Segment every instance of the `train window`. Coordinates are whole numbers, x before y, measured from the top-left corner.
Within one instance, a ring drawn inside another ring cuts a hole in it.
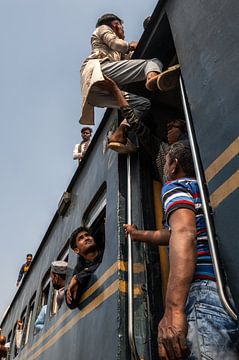
[[[45,276],[45,277],[42,283],[42,287],[41,300],[40,304],[41,308],[48,303],[48,299],[50,288],[51,279],[50,278],[50,269]]]
[[[20,317],[17,322],[16,335],[16,345],[19,350],[22,346],[23,348],[25,344],[23,340],[24,336],[24,330],[26,319],[27,308],[25,308],[22,313]]]
[[[6,360],[9,360],[10,359],[11,351],[11,344],[12,330],[11,330],[8,335],[7,338],[6,347],[9,349],[8,352]]]
[[[93,273],[98,267],[101,263],[104,249],[105,239],[105,228],[106,206],[106,183],[104,183],[94,197],[86,211],[82,219],[82,226],[90,229],[90,233],[91,233],[95,241],[96,246],[92,245],[91,247],[94,258],[90,260],[84,252],[81,252],[81,246],[76,241],[78,234],[76,232],[72,238],[73,243],[70,245],[74,247],[74,250],[77,254],[77,264],[74,271],[77,275],[77,279],[82,276],[83,287],[87,286]],[[81,291],[77,294],[77,298],[72,300],[76,304],[70,304],[74,306],[72,307],[78,306],[78,296],[81,297]],[[84,236],[82,233],[82,239]]]
[[[86,227],[91,229],[91,232],[100,250],[102,251],[104,250],[105,234],[105,228],[106,206],[106,183],[103,183],[103,184],[100,188],[95,196],[91,202],[83,217],[83,225]]]
[[[83,222],[85,227],[91,228],[93,224],[100,215],[105,208],[106,206],[106,183],[103,183],[103,184],[100,188],[97,193],[94,197],[86,211],[83,217]]]
[[[37,314],[36,321],[35,319],[34,335],[44,327],[46,318],[47,310],[48,299],[49,297],[51,280],[50,275],[50,269],[49,269],[46,274],[42,282],[42,288],[40,296],[40,300],[38,305]]]
[[[58,257],[57,256],[57,260],[62,260],[68,262],[69,250],[69,241],[67,241],[67,242],[63,249],[60,253]]]
[[[13,352],[13,358],[15,358],[18,354],[19,351],[18,350],[16,342],[16,337],[17,323],[16,323],[13,330],[13,336],[11,349]]]
[[[18,321],[17,321],[13,329],[13,335],[11,340],[10,341],[10,346],[9,357],[7,358],[11,358],[11,354],[12,356],[14,359],[18,354],[21,346],[22,334],[22,330],[19,329],[19,326]],[[11,332],[10,335],[11,337]]]
[[[34,306],[35,306],[35,299],[36,293],[35,293],[32,298],[30,302],[28,315],[26,329],[24,341],[24,344],[27,344],[29,337],[30,331],[30,327],[32,322]]]

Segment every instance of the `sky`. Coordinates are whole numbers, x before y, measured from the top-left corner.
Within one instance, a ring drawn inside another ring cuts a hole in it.
[[[17,275],[27,253],[35,253],[57,208],[59,200],[66,189],[77,167],[77,163],[71,159],[74,145],[80,141],[80,126],[78,122],[81,110],[80,80],[79,71],[81,64],[90,51],[90,37],[95,27],[96,20],[104,13],[114,13],[124,20],[126,41],[139,40],[143,30],[143,20],[152,13],[158,0],[122,0],[118,1],[100,0],[0,0],[0,152],[0,184],[1,190],[0,213],[0,270],[1,276],[0,319],[15,294]],[[96,124],[100,122],[103,112],[98,110]]]

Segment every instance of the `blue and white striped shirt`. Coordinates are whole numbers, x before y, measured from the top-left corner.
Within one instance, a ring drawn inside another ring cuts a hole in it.
[[[215,277],[208,243],[208,239],[204,216],[202,209],[202,204],[197,181],[191,178],[183,178],[168,182],[163,186],[162,193],[162,198],[165,216],[166,218],[166,225],[169,226],[169,219],[172,212],[182,208],[186,208],[195,212],[196,219],[197,245],[197,259],[194,280],[207,279],[215,281]]]

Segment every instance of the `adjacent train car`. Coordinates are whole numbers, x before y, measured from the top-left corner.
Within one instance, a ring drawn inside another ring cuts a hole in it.
[[[161,186],[153,169],[150,159],[142,147],[130,159],[107,149],[107,136],[117,125],[119,114],[115,111],[107,110],[98,128],[83,160],[76,171],[63,197],[35,256],[30,271],[25,277],[1,323],[2,332],[10,342],[9,360],[61,359],[101,360],[158,359],[157,348],[157,325],[163,312],[164,296],[168,271],[167,252],[156,247],[139,244],[132,244],[132,259],[128,257],[128,246],[122,226],[127,220],[127,208],[130,199],[132,222],[140,227],[150,229],[162,226],[160,191]],[[160,58],[165,67],[180,62],[182,77],[180,85],[177,89],[168,93],[149,94],[142,83],[127,88],[151,98],[152,112],[144,119],[147,126],[161,139],[165,138],[166,124],[172,111],[185,114],[192,129],[192,144],[196,150],[200,179],[207,188],[206,198],[210,197],[215,225],[215,235],[220,255],[218,259],[220,268],[224,270],[238,310],[238,284],[237,259],[239,252],[237,238],[237,205],[239,201],[239,191],[238,152],[239,146],[237,114],[239,110],[237,95],[239,88],[239,79],[237,75],[239,68],[238,53],[239,31],[238,27],[239,3],[234,0],[228,6],[224,1],[170,0],[159,1],[135,53],[136,58]],[[95,237],[104,249],[103,261],[95,272],[79,303],[79,308],[70,311],[64,303],[57,314],[55,308],[55,294],[50,281],[50,263],[57,259],[66,259],[69,265],[68,281],[76,261],[76,256],[69,248],[68,239],[71,232],[81,224],[91,227]],[[34,323],[41,307],[47,303],[47,314],[44,328],[37,334],[34,329]],[[20,347],[16,346],[16,331],[18,318],[24,321],[23,335]],[[131,259],[132,263],[132,304],[128,300],[129,293],[128,284]],[[131,200],[127,189],[127,179],[131,181]]]

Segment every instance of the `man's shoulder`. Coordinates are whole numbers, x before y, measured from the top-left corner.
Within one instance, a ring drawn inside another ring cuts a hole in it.
[[[179,179],[165,183],[162,189],[162,194],[163,196],[167,193],[171,191],[186,191],[191,193],[192,192],[197,191],[198,187],[197,180],[192,178],[182,178],[180,179]]]
[[[93,33],[93,35],[98,36],[100,36],[106,32],[109,32],[114,33],[114,32],[110,26],[106,25],[102,25],[98,27],[97,27]]]

